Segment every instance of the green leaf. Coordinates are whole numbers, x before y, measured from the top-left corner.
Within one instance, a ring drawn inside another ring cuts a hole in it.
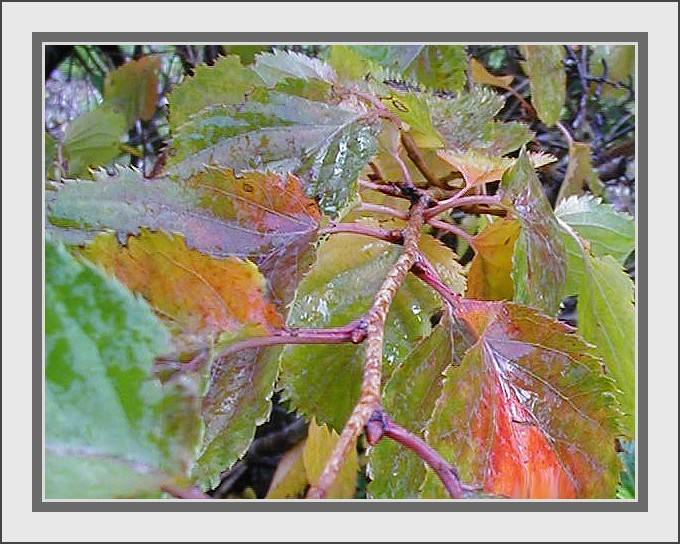
[[[623,468],[621,472],[617,493],[617,498],[622,499],[635,499],[636,495],[636,484],[635,445],[634,441],[621,440],[620,443],[622,451],[619,454],[622,460]]]
[[[60,246],[48,240],[45,247],[45,349],[46,355],[45,378],[45,490],[47,498],[120,498],[149,496],[160,492],[160,487],[165,484],[186,485],[186,475],[195,445],[189,442],[174,443],[175,439],[192,437],[183,433],[169,433],[174,418],[188,415],[174,413],[176,392],[163,387],[151,375],[153,360],[169,349],[169,335],[145,303],[134,297],[117,282],[106,277],[94,269],[75,260]],[[201,428],[196,418],[193,427]]]
[[[194,114],[209,106],[221,104],[235,104],[243,101],[246,95],[264,84],[263,80],[253,70],[242,66],[239,56],[235,55],[220,58],[213,66],[203,65],[197,66],[194,70],[194,76],[184,81],[173,90],[168,97],[170,130],[174,132]]]
[[[623,422],[627,436],[635,437],[635,325],[634,288],[631,280],[622,268],[621,264],[611,256],[594,257],[570,227],[566,226],[563,235],[568,257],[568,270],[567,281],[562,291],[563,296],[578,294],[577,313],[579,334],[587,341],[596,346],[596,353],[604,360],[607,371],[615,380],[624,416]]]
[[[426,46],[417,44],[415,45],[361,45],[349,46],[352,50],[362,57],[367,59],[386,68],[399,72],[406,70]]]
[[[331,67],[319,59],[309,57],[295,52],[277,50],[271,53],[265,53],[257,55],[253,69],[262,79],[267,86],[272,86],[288,78],[305,80],[316,79],[331,83],[335,81],[337,76]]]
[[[402,121],[408,125],[408,129],[412,134],[417,145],[421,148],[439,148],[443,146],[443,140],[434,127],[431,120],[428,106],[425,100],[414,94],[394,92],[388,96],[380,98],[390,111],[399,117]]]
[[[137,119],[148,121],[153,117],[157,106],[159,90],[158,73],[160,69],[161,57],[157,55],[143,57],[138,60],[133,60],[111,72],[106,76],[104,93],[105,99],[105,104],[115,111],[122,113],[126,118],[127,127],[133,126]]]
[[[299,181],[293,176],[282,177],[271,173],[248,173],[238,177],[229,170],[210,168],[181,183],[159,177],[152,181],[143,179],[138,171],[127,169],[118,171],[114,176],[98,175],[96,181],[78,181],[59,185],[59,191],[48,191],[47,214],[51,230],[71,244],[84,244],[101,231],[114,230],[121,241],[143,228],[183,234],[188,246],[217,257],[232,255],[252,258],[269,278],[275,293],[282,300],[287,300],[295,279],[306,270],[304,256],[317,232],[320,216],[316,203],[305,196]]]
[[[466,81],[467,59],[464,45],[429,45],[422,48],[421,52],[408,67],[406,74],[416,78],[418,82],[431,89],[438,89],[452,91],[461,91]]]
[[[261,91],[250,96],[243,104],[210,107],[197,114],[176,133],[172,145],[175,155],[169,162],[169,174],[184,179],[203,169],[205,164],[216,164],[232,168],[237,171],[270,169],[279,172],[293,172],[301,178],[309,196],[317,198],[322,210],[329,215],[339,215],[356,196],[358,174],[374,154],[379,125],[365,107],[355,101],[346,101],[336,105],[332,105],[278,92]]]
[[[538,309],[549,315],[553,315],[557,312],[562,296],[562,290],[566,277],[566,256],[561,228],[543,191],[528,154],[523,149],[514,165],[504,174],[502,182],[503,200],[513,207],[514,213],[521,222],[521,231],[519,239],[515,246],[513,270],[514,300]]]
[[[99,107],[78,117],[67,126],[63,143],[64,157],[68,164],[68,176],[88,176],[90,168],[98,167],[106,165],[121,154],[120,147],[121,140],[126,132],[126,122],[124,116],[105,107]]]
[[[526,60],[523,64],[523,68],[529,77],[532,103],[536,110],[540,119],[548,126],[552,126],[560,119],[561,111],[566,99],[566,73],[562,62],[564,57],[564,49],[562,45],[524,45],[519,47]]]
[[[211,489],[219,485],[222,472],[229,469],[240,458],[245,454],[254,436],[256,427],[268,420],[271,409],[271,398],[279,367],[280,348],[246,349],[227,357],[215,360],[211,369],[208,390],[203,399],[203,417],[206,428],[201,449],[197,458],[193,473],[195,479],[205,489]]]
[[[340,81],[345,83],[350,82],[360,82],[370,74],[377,70],[377,65],[365,57],[361,55],[359,51],[349,45],[331,45],[328,54],[328,62],[336,72]]]
[[[633,218],[627,214],[615,210],[611,205],[603,203],[601,199],[588,196],[572,197],[560,202],[555,211],[557,217],[572,228],[583,238],[588,242],[591,253],[597,257],[610,255],[623,264],[628,256],[635,249],[635,226]]]
[[[450,366],[446,372],[443,389],[426,432],[427,442],[457,469],[462,481],[487,493],[515,498],[613,498],[618,479],[620,464],[616,453],[615,440],[618,433],[618,413],[612,380],[605,376],[599,360],[594,356],[592,348],[575,335],[569,326],[538,314],[535,310],[504,302],[485,302],[463,299],[456,308],[456,315],[477,339],[459,366]],[[428,471],[423,491],[423,498],[445,498],[446,493],[434,474]]]
[[[533,138],[533,134],[525,124],[515,122],[507,123],[494,122],[494,117],[502,109],[504,101],[500,95],[484,87],[477,86],[470,92],[460,92],[453,98],[429,97],[427,101],[434,126],[443,137],[448,147],[460,151],[475,149],[486,152],[491,155],[504,155],[519,148]]]
[[[431,415],[442,388],[443,372],[452,363],[451,342],[447,324],[442,322],[435,327],[431,335],[421,342],[395,370],[384,388],[382,403],[385,410],[395,421],[409,430],[421,436]],[[370,497],[382,499],[410,499],[417,498],[426,474],[425,466],[420,458],[394,441],[383,439],[370,452],[369,472],[372,480],[367,487]]]
[[[271,50],[271,45],[245,45],[223,44],[221,47],[224,55],[229,56],[237,55],[240,59],[243,65],[248,65],[253,63],[256,56],[260,53],[266,52]]]
[[[324,327],[341,326],[361,317],[371,306],[387,272],[397,259],[401,251],[401,247],[353,234],[338,234],[330,237],[319,248],[317,261],[301,283],[291,308],[287,323],[290,327]],[[335,430],[341,430],[359,395],[365,346],[351,345],[319,345],[289,346],[284,349],[281,360],[281,383],[284,398],[289,400],[292,407],[308,417],[316,417],[318,421],[329,424]],[[414,277],[408,277],[394,299],[386,324],[383,369],[384,378],[388,379],[394,367],[407,356],[413,345],[431,333],[430,316],[442,304],[432,291]],[[453,255],[449,250],[450,262],[438,254],[443,246],[425,235],[426,242],[420,247],[442,269],[449,268],[449,278],[453,277]],[[459,275],[456,284],[450,286],[458,293],[465,289]]]
[[[603,61],[605,61],[607,66],[607,78],[611,81],[619,81],[623,83],[633,83],[635,75],[635,45],[596,45],[591,46],[593,50],[589,60],[591,74],[596,77],[604,77],[604,66]],[[625,97],[628,91],[622,88],[616,88],[610,85],[603,85],[602,90],[602,97],[619,98]]]
[[[44,148],[45,158],[44,162],[45,178],[48,179],[54,179],[54,169],[55,171],[54,163],[56,159],[58,142],[48,132],[44,132]]]

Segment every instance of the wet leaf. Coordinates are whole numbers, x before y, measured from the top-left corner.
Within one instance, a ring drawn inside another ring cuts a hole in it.
[[[418,44],[407,44],[403,45],[358,45],[350,46],[353,51],[360,56],[395,72],[400,73],[407,69],[426,46]]]
[[[313,418],[309,423],[308,434],[303,452],[303,461],[307,478],[311,485],[315,485],[318,481],[337,441],[340,437],[336,432],[325,425],[318,425]],[[345,460],[334,482],[330,487],[326,495],[326,499],[353,499],[357,481],[357,475],[359,468],[358,457],[356,448],[352,448]]]
[[[561,115],[561,111],[566,99],[566,76],[565,69],[562,63],[564,56],[564,49],[562,45],[521,45],[520,49],[526,61],[522,65],[530,80],[531,98],[532,104],[536,110],[539,117],[546,125],[551,126],[558,122]]]
[[[555,315],[561,301],[561,291],[566,278],[566,258],[561,229],[546,197],[526,151],[522,150],[519,157],[511,169],[506,172],[502,179],[503,200],[513,207],[514,215],[520,220],[521,230],[515,249],[513,270],[514,296],[515,301],[534,307],[549,315]]]
[[[464,152],[475,149],[495,157],[507,154],[518,149],[533,139],[534,135],[527,125],[517,122],[500,122],[492,120],[503,106],[504,102],[501,96],[485,87],[477,86],[470,92],[461,92],[454,98],[429,97],[428,103],[434,125],[445,141],[448,147],[457,151]]]
[[[209,379],[208,390],[203,399],[202,413],[206,428],[201,449],[197,457],[193,473],[195,480],[205,489],[215,488],[220,482],[220,475],[245,454],[255,434],[256,427],[268,420],[271,409],[271,398],[279,367],[280,348],[271,348],[243,350],[229,356],[216,359],[212,365]]]
[[[474,239],[475,256],[473,258],[468,274],[466,297],[481,300],[512,300],[514,292],[512,277],[511,277],[514,248],[520,232],[520,224],[517,220],[507,219],[501,219],[493,222],[478,234]]]
[[[603,185],[592,166],[590,155],[590,145],[580,142],[574,142],[570,144],[569,150],[568,167],[558,193],[557,202],[574,195],[581,195],[584,191],[585,187],[588,187],[592,193],[601,196],[604,189]]]
[[[594,256],[598,257],[610,255],[623,264],[628,256],[635,249],[635,224],[633,218],[627,214],[615,210],[611,205],[603,203],[600,199],[585,195],[578,198],[574,197],[568,198],[560,202],[555,211],[555,215],[572,228],[583,238],[588,242],[589,249]]]
[[[479,340],[468,352],[460,367],[450,367],[446,372],[444,386],[426,433],[428,443],[456,467],[463,481],[488,493],[515,498],[608,498],[614,494],[619,474],[620,465],[615,449],[615,439],[618,433],[618,414],[612,381],[604,376],[600,362],[589,347],[568,326],[541,315],[531,309],[504,302],[483,302],[464,299],[455,312]],[[443,487],[432,473],[427,474],[423,498],[445,497]]]
[[[624,416],[622,420],[628,437],[635,437],[635,324],[634,287],[632,281],[623,269],[621,264],[612,256],[594,257],[585,244],[567,225],[563,234],[568,257],[568,272],[566,284],[562,292],[564,296],[578,294],[577,312],[579,333],[587,341],[596,346],[596,352],[604,361],[608,374],[615,380]]]
[[[282,321],[275,308],[265,295],[266,285],[264,278],[253,263],[233,257],[217,259],[188,248],[181,236],[142,230],[139,235],[128,237],[125,246],[120,246],[114,234],[102,234],[80,253],[107,271],[134,292],[144,297],[177,337],[176,343],[179,348],[194,349],[217,342],[221,335],[234,336],[245,327],[265,331],[282,326]]]
[[[447,324],[441,323],[433,329],[432,334],[416,346],[404,361],[398,366],[385,386],[382,401],[385,411],[399,424],[422,437],[423,432],[441,392],[444,371],[452,362],[451,343]],[[426,474],[425,466],[420,458],[397,443],[384,438],[370,452],[369,474],[372,480],[368,486],[368,492],[371,497],[382,499],[412,499],[417,498]]]
[[[125,116],[104,107],[99,107],[78,117],[69,124],[66,130],[63,143],[64,157],[68,165],[68,176],[89,176],[89,169],[104,166],[121,154],[120,146],[122,138],[126,131]]]
[[[111,72],[106,76],[104,93],[105,103],[115,111],[122,113],[125,117],[127,126],[132,127],[137,119],[148,121],[152,118],[156,110],[159,90],[158,73],[160,69],[161,57],[152,55],[131,61]]]
[[[294,52],[277,50],[271,53],[264,53],[257,55],[253,70],[260,76],[267,86],[272,86],[288,78],[305,80],[316,79],[332,83],[336,80],[336,75],[331,67],[319,59],[313,58]]]
[[[161,385],[151,374],[153,359],[169,350],[169,334],[145,303],[133,296],[116,281],[109,279],[91,267],[78,262],[61,247],[49,240],[45,244],[45,353],[45,494],[50,499],[151,497],[158,495],[163,484],[186,485],[188,464],[193,457],[194,441],[182,441],[193,435],[176,432],[183,426],[174,419],[190,416],[176,413],[176,390]],[[198,419],[191,421],[193,429],[200,429]]]
[[[431,148],[438,148],[442,147],[443,143],[442,139],[433,125],[430,117],[430,113],[426,102],[415,94],[393,92],[389,95],[381,98],[382,101],[389,110],[400,118],[408,126],[408,131],[412,133],[414,140],[419,147],[424,149]]]
[[[323,212],[335,216],[341,213],[356,195],[358,174],[374,154],[379,126],[367,109],[357,101],[347,101],[337,105],[331,105],[280,92],[262,91],[249,96],[247,101],[238,105],[218,105],[203,110],[176,132],[172,144],[174,155],[169,164],[168,172],[174,177],[185,179],[202,170],[206,164],[215,164],[239,171],[268,169],[282,173],[295,172],[302,181],[308,195],[317,199]]]
[[[297,327],[322,327],[341,326],[361,317],[371,306],[387,272],[399,256],[402,247],[358,235],[350,234],[338,234],[330,237],[320,246],[316,263],[301,283],[290,311],[287,325]],[[341,430],[359,395],[365,349],[363,345],[319,345],[289,346],[284,349],[281,360],[282,372],[280,380],[284,398],[288,399],[292,407],[308,417],[315,416],[319,422],[327,423],[335,430]],[[383,365],[383,373],[386,380],[395,366],[404,359],[414,344],[431,333],[430,316],[442,304],[435,294],[415,277],[408,277],[396,296],[387,319]],[[460,293],[464,288],[462,277],[453,275],[453,267],[459,267],[448,250],[449,259],[445,259],[441,244],[426,236],[421,248],[434,262],[439,271],[447,273],[458,281],[450,287]]]
[[[473,79],[476,83],[498,87],[505,89],[509,89],[514,78],[512,75],[502,76],[498,76],[490,73],[482,63],[474,58],[470,58],[470,72]]]
[[[305,196],[299,181],[295,177],[251,172],[236,177],[230,170],[210,168],[181,183],[164,178],[146,180],[135,170],[121,170],[115,176],[98,175],[96,182],[82,181],[68,183],[48,196],[48,216],[52,229],[70,243],[79,244],[85,243],[98,233],[113,229],[122,241],[130,234],[138,234],[141,227],[183,234],[188,246],[217,257],[232,256],[251,257],[268,277],[278,299],[287,300],[291,282],[305,271],[304,256],[316,234],[320,217],[316,204]]]
[[[230,55],[218,59],[214,66],[202,65],[195,67],[194,75],[175,87],[168,97],[170,129],[173,133],[193,115],[210,106],[221,104],[235,104],[243,101],[246,96],[264,83],[258,74],[249,68],[242,67],[239,55]]]

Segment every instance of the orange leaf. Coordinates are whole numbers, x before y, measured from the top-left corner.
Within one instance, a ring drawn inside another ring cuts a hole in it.
[[[188,248],[181,236],[143,230],[139,236],[129,236],[126,246],[119,246],[114,234],[102,234],[81,252],[84,256],[102,267],[132,290],[145,298],[161,317],[165,318],[181,339],[180,346],[210,339],[216,340],[223,333],[236,334],[246,326],[264,330],[282,326],[282,319],[265,295],[265,280],[254,264],[234,257],[217,259]]]
[[[500,180],[507,169],[514,164],[513,159],[501,157],[493,157],[482,152],[475,151],[461,152],[450,150],[439,150],[438,156],[450,164],[463,175],[467,186],[474,186]]]
[[[455,310],[457,316],[478,340],[468,351],[459,367],[450,367],[445,374],[445,385],[427,430],[427,441],[456,466],[463,481],[482,489],[487,493],[515,498],[610,498],[615,495],[620,466],[614,440],[620,432],[618,407],[613,394],[615,390],[612,380],[605,376],[600,360],[593,355],[593,348],[580,339],[569,326],[546,317],[531,309],[506,302],[486,302],[464,299]],[[429,474],[424,489],[424,497],[441,496],[441,486]]]
[[[511,274],[512,270],[512,260],[515,244],[519,235],[520,227],[518,220],[507,219],[497,220],[475,236],[473,244],[475,252],[468,275],[467,291],[466,297],[484,300],[512,300],[514,291]]]

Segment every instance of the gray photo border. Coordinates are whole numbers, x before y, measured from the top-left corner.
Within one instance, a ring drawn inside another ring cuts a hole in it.
[[[284,33],[120,32],[33,32],[32,37],[33,195],[32,199],[33,291],[32,423],[33,433],[32,456],[32,508],[34,512],[59,512],[82,511],[99,512],[154,511],[164,512],[225,511],[407,511],[468,512],[472,511],[599,512],[648,512],[648,182],[648,34],[644,32],[625,33],[605,32],[494,33],[489,32],[437,33],[374,33],[350,32],[308,33],[304,32]],[[420,43],[436,42],[465,43],[522,43],[545,42],[594,43],[630,42],[638,45],[637,102],[637,177],[636,181],[637,217],[636,277],[637,297],[638,434],[636,444],[638,460],[636,472],[637,500],[575,501],[380,501],[376,500],[346,501],[190,501],[173,500],[153,501],[47,501],[42,498],[43,358],[43,227],[43,158],[43,51],[45,42],[78,43],[84,42],[105,43],[182,43],[201,42],[224,43],[311,43],[375,42]]]

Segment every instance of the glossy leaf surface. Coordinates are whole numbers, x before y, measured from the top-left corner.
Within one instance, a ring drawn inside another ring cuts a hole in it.
[[[157,495],[164,484],[184,485],[195,443],[183,442],[170,429],[180,430],[182,423],[173,427],[172,419],[190,416],[176,413],[177,405],[169,388],[161,385],[151,375],[153,360],[169,350],[169,334],[145,303],[134,297],[116,281],[77,261],[61,247],[48,240],[45,247],[46,284],[45,347],[46,355],[45,378],[45,490],[47,498],[125,498]],[[194,429],[200,429],[198,419],[189,422]]]
[[[521,232],[515,248],[513,272],[514,293],[515,301],[537,308],[549,315],[555,315],[561,300],[561,290],[566,278],[566,258],[561,229],[546,197],[527,153],[523,150],[512,168],[506,172],[502,180],[503,198],[511,206],[521,225]]]
[[[620,466],[613,441],[619,432],[613,382],[604,375],[600,361],[595,357],[591,348],[576,336],[568,326],[545,317],[530,309],[509,303],[462,300],[456,314],[479,340],[467,353],[460,367],[451,367],[447,370],[442,394],[427,429],[427,441],[457,468],[463,481],[488,493],[515,498],[603,498],[612,496],[618,480]],[[442,497],[443,487],[430,472],[424,487],[424,497]]]

